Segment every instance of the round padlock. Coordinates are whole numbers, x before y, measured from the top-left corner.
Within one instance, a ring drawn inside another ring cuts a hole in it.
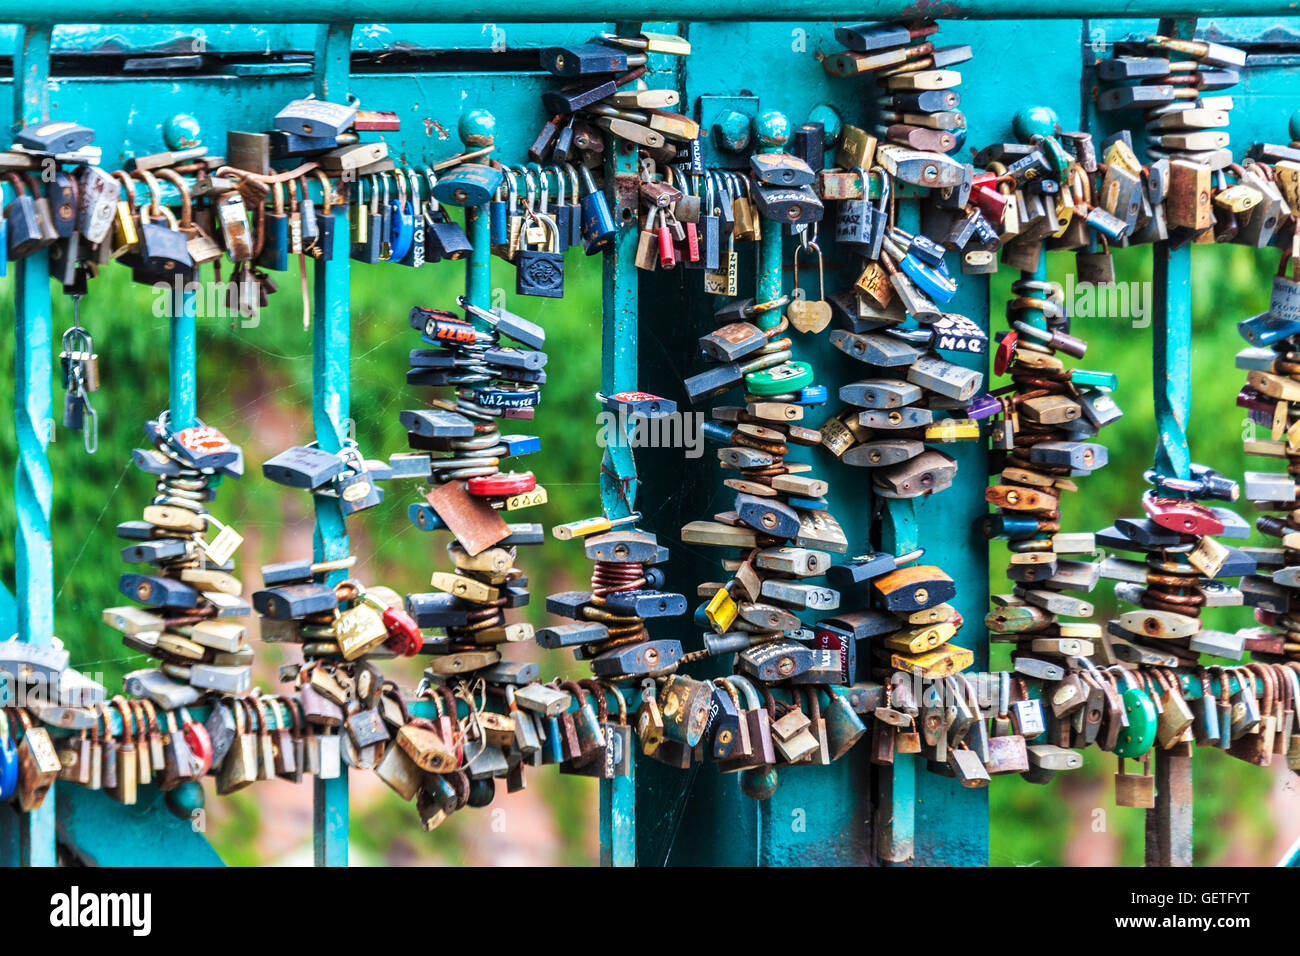
[[[485,497],[495,497],[515,495],[534,490],[536,486],[536,479],[532,472],[516,473],[512,472],[469,478],[467,482],[467,491],[473,495]]]
[[[1121,729],[1113,751],[1117,756],[1124,758],[1136,758],[1149,750],[1155,741],[1157,717],[1154,705],[1148,693],[1140,687],[1129,687],[1123,692],[1121,699],[1129,721],[1128,726]]]
[[[198,769],[198,777],[206,774],[211,767],[214,753],[211,739],[205,726],[193,720],[186,709],[182,707],[181,711],[183,736],[193,755]]]
[[[401,607],[390,606],[382,612],[382,619],[389,636],[385,641],[385,646],[402,656],[412,657],[418,654],[423,647],[423,637],[413,617]]]

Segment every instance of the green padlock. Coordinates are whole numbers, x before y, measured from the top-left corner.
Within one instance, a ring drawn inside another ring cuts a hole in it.
[[[1128,725],[1120,730],[1113,752],[1120,758],[1136,758],[1147,752],[1154,743],[1157,726],[1157,716],[1154,704],[1146,690],[1139,686],[1128,672],[1123,673],[1129,685],[1120,697],[1128,720]]]
[[[774,395],[795,392],[813,382],[813,373],[809,363],[799,361],[788,361],[776,366],[745,374],[745,386],[750,393],[756,395]]]

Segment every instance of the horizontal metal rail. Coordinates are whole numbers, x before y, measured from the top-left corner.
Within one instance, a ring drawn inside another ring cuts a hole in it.
[[[620,21],[716,21],[853,20],[933,17],[943,19],[1077,19],[1119,17],[1259,17],[1295,15],[1296,4],[1282,0],[1201,0],[1200,4],[1185,0],[1056,0],[1036,6],[1012,0],[981,0],[935,5],[913,0],[902,2],[850,3],[837,0],[774,0],[759,5],[735,0],[631,0],[617,7]],[[48,23],[93,24],[223,22],[236,23],[368,23],[559,22],[590,21],[595,12],[589,4],[568,0],[537,0],[524,6],[512,0],[483,0],[462,6],[443,5],[436,9],[427,4],[381,0],[284,0],[270,8],[259,4],[233,4],[226,0],[192,0],[157,16],[141,5],[133,7],[116,0],[78,0],[53,6],[16,0],[0,0],[0,23],[31,24]]]

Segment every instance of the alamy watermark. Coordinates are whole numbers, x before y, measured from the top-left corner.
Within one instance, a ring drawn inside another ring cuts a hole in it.
[[[1099,284],[1091,282],[1077,282],[1073,273],[1067,273],[1063,289],[1066,312],[1072,318],[1107,318],[1131,320],[1133,329],[1141,329],[1150,326],[1153,297],[1152,282],[1140,281]]]
[[[185,295],[192,296],[190,307],[196,318],[240,318],[240,328],[254,329],[260,326],[259,283],[251,273],[246,273],[243,278],[224,281],[186,279],[178,274],[169,282],[158,282],[151,285],[153,295],[152,314],[159,319],[170,316],[175,303]]]
[[[628,416],[624,408],[617,413],[605,410],[597,416],[599,426],[596,438],[597,444],[600,448],[622,445],[632,448],[684,448],[686,458],[695,459],[701,457],[704,449],[703,431],[705,416],[700,412],[677,412],[654,418]]]

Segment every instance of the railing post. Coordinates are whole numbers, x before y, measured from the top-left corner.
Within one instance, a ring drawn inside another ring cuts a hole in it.
[[[313,416],[316,440],[322,450],[337,452],[342,445],[350,412],[350,253],[347,208],[340,204],[333,209],[334,220],[332,256],[315,262],[313,298]],[[335,779],[313,778],[314,853],[316,866],[344,866],[348,865],[349,795],[347,765]],[[321,28],[316,51],[316,93],[320,98],[342,103],[347,97],[352,24],[336,23]],[[346,527],[338,498],[315,497],[314,559],[331,560],[347,556],[349,548]],[[332,572],[329,583],[342,579],[344,571]]]
[[[874,824],[877,854],[882,864],[911,864],[915,855],[915,810],[917,774],[925,772],[912,755],[896,752],[891,766],[882,766],[877,774],[875,818]],[[904,554],[918,547],[918,529],[914,499],[891,499],[886,502],[882,541],[883,550],[895,554]]]
[[[191,427],[197,418],[196,323],[195,296],[194,290],[176,286],[169,293],[170,337],[169,360],[169,424],[173,431]]]
[[[53,638],[53,580],[51,530],[52,483],[47,448],[54,428],[52,412],[52,312],[47,251],[41,250],[15,263],[15,415],[18,452],[15,479],[17,522],[16,559],[17,635],[19,640],[48,646]],[[19,126],[48,120],[48,89],[51,25],[29,26],[21,30],[14,63],[14,120]],[[41,807],[19,817],[18,855],[21,865],[55,866],[55,795],[53,786]]]
[[[1189,478],[1191,458],[1186,434],[1191,405],[1191,242],[1186,242],[1174,249],[1166,242],[1153,245],[1154,319],[1153,386],[1157,433],[1154,465],[1159,473],[1171,476]],[[1146,862],[1148,866],[1191,866],[1193,861],[1193,792],[1191,756],[1156,750],[1156,807],[1146,812]],[[1192,40],[1197,18],[1161,19],[1158,30],[1164,35]]]
[[[602,301],[602,356],[601,393],[609,395],[638,388],[638,271],[634,265],[638,234],[635,224],[624,221],[622,202],[616,186],[619,177],[637,176],[637,150],[634,145],[610,136],[605,169],[606,190],[617,231],[613,246],[603,254]],[[634,752],[629,775],[600,781],[600,832],[601,866],[636,866],[636,756]],[[634,460],[625,436],[613,430],[614,441],[604,451],[600,477],[601,498],[604,511],[610,517],[624,517],[633,511],[638,485]],[[629,207],[634,218],[637,211],[635,196]]]

